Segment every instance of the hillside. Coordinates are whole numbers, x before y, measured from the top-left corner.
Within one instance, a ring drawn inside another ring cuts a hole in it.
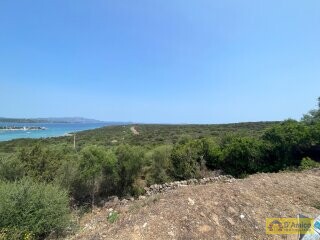
[[[69,238],[73,240],[126,239],[144,239],[148,240],[157,239],[284,239],[279,236],[265,235],[265,218],[270,217],[295,217],[299,212],[310,217],[315,217],[320,214],[319,204],[320,194],[319,188],[320,174],[320,168],[302,172],[289,172],[262,174],[256,174],[244,179],[240,179],[217,182],[206,185],[186,186],[168,192],[155,195],[146,198],[125,203],[117,201],[107,203],[105,207],[96,209],[91,213],[84,216],[81,221],[80,230],[77,235]],[[111,209],[119,212],[119,219],[113,223],[107,222],[107,217]],[[297,237],[293,235],[286,239],[296,239]]]
[[[97,120],[93,119],[89,119],[80,117],[73,117],[47,118],[8,118],[0,117],[0,122],[4,122],[9,123],[13,122],[14,123],[101,123],[102,121]]]
[[[96,129],[79,132],[77,134],[77,146],[81,148],[86,145],[90,144],[94,144],[106,146],[115,146],[121,144],[125,144],[145,146],[153,146],[161,144],[169,144],[176,143],[180,138],[189,136],[193,138],[208,137],[221,138],[227,135],[233,134],[231,135],[251,136],[256,137],[261,136],[266,129],[278,124],[280,122],[250,122],[246,123],[219,124],[197,125],[176,125],[154,124],[145,124],[125,125],[109,126]],[[12,152],[14,149],[24,147],[31,146],[37,143],[43,143],[47,145],[62,144],[73,144],[73,138],[67,137],[54,137],[56,138],[36,139],[20,139],[4,142],[0,142],[0,152]],[[140,134],[133,134],[131,128],[133,127]]]
[[[275,125],[280,122],[250,122],[246,123],[215,124],[195,124],[183,125],[155,124],[141,124],[122,126],[113,126],[81,132],[78,136],[79,141],[94,141],[104,145],[114,145],[115,139],[117,143],[126,143],[136,145],[146,145],[169,144],[177,142],[182,137],[188,136],[193,138],[206,137],[214,137],[219,138],[229,134],[236,134],[244,136],[260,136],[264,130]],[[132,134],[131,126],[140,134]]]

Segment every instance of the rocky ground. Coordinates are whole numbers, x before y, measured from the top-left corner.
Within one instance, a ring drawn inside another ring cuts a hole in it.
[[[299,213],[312,217],[320,215],[320,168],[302,172],[289,172],[265,174],[256,174],[244,179],[237,179],[223,178],[218,181],[209,181],[205,184],[193,185],[181,184],[177,187],[151,196],[141,197],[137,200],[125,200],[121,201],[117,199],[106,203],[104,207],[95,209],[92,213],[85,215],[80,222],[80,229],[76,235],[67,239],[97,240],[102,239],[144,239],[148,240],[157,239],[298,239],[292,235],[288,237],[265,235],[265,218],[270,217],[294,217]]]

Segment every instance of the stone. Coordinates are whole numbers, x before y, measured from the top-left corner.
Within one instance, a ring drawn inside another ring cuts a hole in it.
[[[207,225],[203,225],[198,227],[199,232],[204,233],[211,231],[211,227]]]
[[[193,199],[189,198],[188,199],[188,204],[190,205],[194,205],[195,203],[195,201]]]
[[[230,182],[235,180],[232,176],[228,175],[218,175],[222,173],[219,172],[214,174],[215,176],[208,177],[200,179],[189,179],[187,180],[170,182],[162,184],[155,184],[144,188],[145,192],[144,196],[149,196],[160,193],[175,189],[180,187],[184,187],[188,185],[207,184],[212,182],[223,181],[230,181]],[[111,201],[118,202],[119,200],[118,198],[113,196],[114,197],[110,197]],[[133,200],[130,198],[126,198],[131,201]],[[145,199],[142,197],[138,199]]]
[[[227,217],[226,219],[232,226],[236,224],[235,223],[231,218]]]
[[[218,225],[220,225],[219,220],[219,219],[218,215],[217,215],[213,213],[211,215],[211,219]]]
[[[111,196],[108,198],[108,202],[109,201],[116,203],[120,200],[119,199],[117,196]]]
[[[229,206],[227,210],[229,213],[234,214],[236,213],[236,210],[230,206]]]

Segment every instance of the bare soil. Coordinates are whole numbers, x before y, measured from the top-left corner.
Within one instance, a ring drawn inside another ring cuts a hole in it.
[[[133,134],[135,135],[139,135],[139,133],[133,125],[130,129]]]
[[[297,239],[297,236],[265,235],[265,222],[267,217],[295,217],[300,213],[310,217],[317,217],[320,213],[316,206],[320,206],[320,168],[302,172],[291,172],[256,174],[244,179],[237,179],[233,181],[212,183],[207,185],[181,187],[172,191],[128,202],[124,204],[117,202],[107,203],[105,207],[95,209],[93,213],[88,214],[81,219],[80,231],[70,239],[94,240],[105,239],[143,239],[147,240],[160,239],[268,239]],[[108,222],[107,217],[110,211],[117,211],[119,216],[116,222],[112,223]]]

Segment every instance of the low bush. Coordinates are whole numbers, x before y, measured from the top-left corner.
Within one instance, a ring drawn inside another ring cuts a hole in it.
[[[206,163],[206,166],[210,169],[221,169],[222,167],[222,153],[221,148],[217,142],[213,139],[206,138],[201,140],[202,144],[202,154],[204,159]]]
[[[104,147],[92,145],[93,146],[88,146],[84,148],[81,152],[81,156],[79,165],[80,173],[83,179],[90,190],[90,194],[92,206],[93,207],[95,200],[95,195],[104,192],[102,187],[104,184],[104,188],[107,192],[108,184],[111,186],[115,184],[114,182],[117,181],[117,175],[116,168],[117,160],[115,154],[111,151],[104,148]]]
[[[260,141],[253,138],[243,137],[236,137],[232,139],[226,144],[222,151],[222,155],[223,163],[222,161],[223,170],[227,173],[237,177],[242,176],[253,173],[259,170],[260,164],[262,157],[262,153],[261,148],[262,144]]]
[[[171,179],[170,175],[172,170],[172,165],[170,157],[172,149],[172,147],[171,146],[163,145],[165,146],[161,146],[157,147],[149,153],[149,158],[151,162],[150,174],[149,181],[150,184],[158,183],[162,183],[169,182]]]
[[[137,194],[139,191],[134,184],[142,173],[143,168],[145,159],[145,154],[144,150],[140,147],[134,147],[127,145],[121,145],[116,149],[117,163],[117,170],[119,179],[118,186],[118,192],[120,195],[133,194]]]
[[[22,178],[24,174],[24,170],[22,165],[18,158],[14,155],[9,155],[5,156],[0,156],[0,180],[8,181],[12,181],[17,180]]]
[[[63,232],[69,225],[70,216],[68,204],[69,199],[66,192],[62,190],[58,187],[51,184],[37,183],[25,178],[15,182],[0,182],[0,229],[3,229],[0,233],[4,239],[22,239],[28,236],[32,239],[42,239],[49,235],[52,232],[59,234]]]
[[[171,156],[172,165],[173,177],[179,180],[194,178],[197,178],[201,176],[201,168],[202,164],[203,156],[199,155],[201,150],[200,146],[197,141],[186,140],[175,145],[172,151]]]
[[[109,213],[107,217],[107,219],[109,223],[113,223],[117,221],[119,217],[119,214],[115,211],[113,211]]]
[[[320,167],[320,163],[317,162],[308,157],[306,157],[302,159],[299,167],[300,170],[306,170],[314,168]]]
[[[304,124],[293,120],[286,120],[280,124],[273,127],[267,130],[262,137],[265,142],[265,146],[267,149],[265,161],[269,163],[270,169],[269,167],[268,171],[276,171],[284,169],[290,166],[299,166],[300,161],[307,149],[311,148],[312,140],[310,134],[310,128]]]

